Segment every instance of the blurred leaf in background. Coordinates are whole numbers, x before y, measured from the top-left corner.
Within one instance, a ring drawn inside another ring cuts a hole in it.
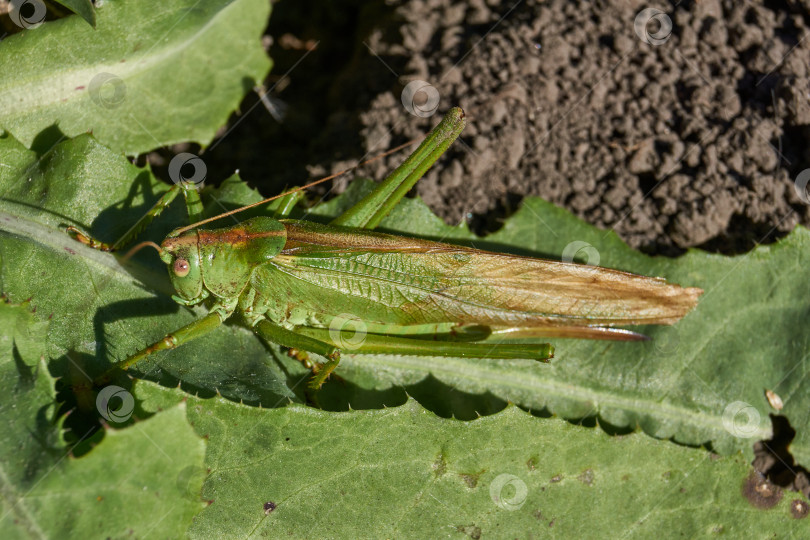
[[[51,21],[6,38],[0,48],[0,128],[10,132],[27,147],[44,151],[63,136],[72,137],[88,131],[111,149],[133,155],[186,140],[208,145],[247,92],[262,82],[272,65],[261,45],[261,37],[269,15],[270,3],[266,0],[168,0],[164,2],[140,2],[108,0],[95,10],[97,21],[94,29],[77,15]]]

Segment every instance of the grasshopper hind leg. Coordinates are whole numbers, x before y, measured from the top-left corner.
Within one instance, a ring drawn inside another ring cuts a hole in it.
[[[363,335],[361,340],[352,347],[352,352],[363,354],[381,354],[427,356],[451,356],[500,359],[531,359],[547,363],[554,356],[554,347],[548,343],[507,343],[421,339],[417,337],[407,337],[398,335],[370,334]],[[308,327],[299,327],[298,332],[314,339],[330,340],[334,338],[327,329]],[[348,335],[344,338],[341,334],[341,339],[351,340],[355,338]]]

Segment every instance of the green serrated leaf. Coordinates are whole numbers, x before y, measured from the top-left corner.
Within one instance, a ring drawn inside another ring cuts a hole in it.
[[[246,93],[264,79],[271,66],[259,40],[268,19],[270,3],[265,0],[171,0],[163,2],[138,2],[108,0],[96,10],[97,24],[94,30],[77,17],[66,17],[4,39],[0,54],[0,127],[10,132],[28,148],[40,141],[46,147],[61,134],[73,136],[90,131],[108,146],[130,155],[182,141],[195,141],[207,146]]]
[[[561,261],[567,246],[579,242],[580,255],[591,255],[591,263],[648,275],[661,276],[680,284],[700,287],[706,290],[696,310],[674,326],[642,329],[652,340],[646,343],[622,343],[576,340],[555,340],[556,356],[550,365],[494,360],[469,361],[395,356],[345,356],[339,373],[353,383],[354,397],[343,399],[360,408],[368,391],[381,392],[401,385],[412,392],[433,379],[480,398],[473,405],[491,406],[491,395],[534,409],[545,409],[571,419],[597,415],[613,426],[641,426],[648,434],[694,445],[710,442],[716,451],[726,453],[741,450],[750,459],[754,440],[771,438],[770,414],[784,414],[798,433],[790,449],[801,464],[810,462],[809,398],[800,390],[806,377],[810,337],[800,326],[810,309],[810,301],[804,289],[810,264],[810,232],[800,227],[775,245],[760,247],[748,254],[735,257],[712,255],[695,250],[680,258],[649,257],[632,250],[615,235],[584,224],[565,211],[537,198],[530,198],[499,232],[480,240],[463,227],[451,227],[432,216],[421,201],[406,201],[382,225],[392,230],[439,239],[455,239],[483,249],[544,256]],[[436,402],[432,407],[469,418],[475,414],[466,403],[460,410]],[[772,390],[782,397],[785,407],[781,412],[770,407],[764,391]],[[324,215],[337,215],[341,204],[339,199],[326,208]]]
[[[53,381],[47,374],[45,345],[47,334],[47,322],[37,320],[30,304],[12,305],[0,299],[0,396],[0,417],[4,427],[0,442],[0,487],[3,493],[3,513],[14,512],[13,505],[18,496],[18,487],[30,486],[30,479],[35,471],[40,471],[52,463],[52,451],[58,447],[59,425],[55,422],[56,404]]]
[[[191,523],[192,518],[205,504],[200,497],[200,487],[205,474],[202,461],[205,451],[205,443],[194,434],[186,419],[184,403],[124,430],[108,429],[104,439],[90,454],[78,459],[65,459],[27,494],[23,502],[34,514],[39,515],[52,536],[67,538],[116,537],[143,537],[149,535],[179,538]]]
[[[29,304],[13,305],[0,301],[0,417],[4,428],[0,446],[0,538],[48,538],[143,537],[150,533],[160,537],[177,538],[189,526],[192,516],[204,506],[199,494],[203,476],[202,462],[205,446],[187,424],[184,404],[176,405],[154,418],[141,422],[126,430],[108,430],[102,444],[82,458],[73,458],[59,436],[62,421],[55,418],[56,406],[53,378],[48,374],[45,362],[47,322],[36,320]]]
[[[615,437],[557,419],[540,420],[513,406],[495,415],[468,422],[440,418],[411,400],[399,408],[332,414],[299,406],[270,410],[244,406],[219,398],[206,400],[188,399],[188,417],[198,434],[209,441],[205,467],[210,471],[202,490],[203,498],[212,501],[196,518],[188,534],[193,538],[241,537],[346,538],[524,537],[532,535],[566,538],[596,538],[608,535],[624,538],[648,538],[663,531],[689,538],[723,534],[735,538],[764,536],[803,537],[807,524],[790,518],[797,497],[774,488],[770,496],[757,498],[757,479],[741,454],[720,458],[699,449],[676,446],[639,433]],[[176,400],[179,392],[144,384],[137,389],[145,403]]]
[[[794,402],[783,410],[796,428],[807,427],[806,405],[797,390],[805,377],[810,338],[797,326],[810,307],[801,285],[810,257],[810,232],[800,227],[779,243],[736,257],[715,256],[695,250],[680,258],[649,257],[632,250],[614,234],[601,231],[571,217],[567,212],[539,199],[527,199],[520,211],[507,221],[503,229],[484,239],[477,239],[463,227],[451,227],[424,215],[426,208],[420,201],[407,201],[382,226],[414,235],[461,240],[480,248],[526,254],[541,254],[560,261],[567,246],[582,241],[581,254],[596,254],[598,264],[642,274],[662,276],[674,282],[706,289],[697,309],[674,327],[649,327],[643,331],[654,339],[648,343],[616,343],[580,340],[556,340],[557,354],[551,365],[524,366],[524,378],[504,378],[504,374],[518,366],[514,361],[482,361],[471,364],[416,358],[370,356],[343,361],[344,371],[351,364],[353,382],[359,380],[378,390],[388,387],[381,379],[408,386],[430,375],[456,388],[476,394],[490,392],[523,406],[551,411],[572,418],[598,414],[614,426],[641,425],[649,434],[690,444],[712,443],[723,454],[738,448],[750,456],[752,441],[770,436],[769,414],[778,413],[766,402],[766,388]],[[806,463],[810,456],[810,433],[801,428],[792,448]],[[337,214],[337,206],[324,214]]]

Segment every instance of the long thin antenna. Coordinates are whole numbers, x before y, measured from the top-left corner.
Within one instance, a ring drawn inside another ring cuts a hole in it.
[[[132,257],[136,253],[145,247],[152,247],[156,249],[160,255],[163,253],[163,249],[158,245],[154,242],[150,241],[144,241],[132,247],[122,258],[123,261],[126,261]]]
[[[308,189],[314,186],[335,178],[399,151],[418,142],[424,138],[423,136],[407,142],[354,166],[299,187],[290,190],[269,198],[226,212],[217,215],[176,230],[174,234],[178,235],[196,227],[234,214],[266,203],[289,194]]]

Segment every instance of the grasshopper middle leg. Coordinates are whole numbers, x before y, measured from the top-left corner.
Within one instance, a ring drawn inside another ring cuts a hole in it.
[[[316,370],[308,385],[311,390],[318,390],[338,365],[340,360],[340,350],[335,346],[324,341],[289,330],[265,319],[260,319],[254,327],[255,332],[265,340],[286,347],[314,353],[325,357],[328,361]]]

